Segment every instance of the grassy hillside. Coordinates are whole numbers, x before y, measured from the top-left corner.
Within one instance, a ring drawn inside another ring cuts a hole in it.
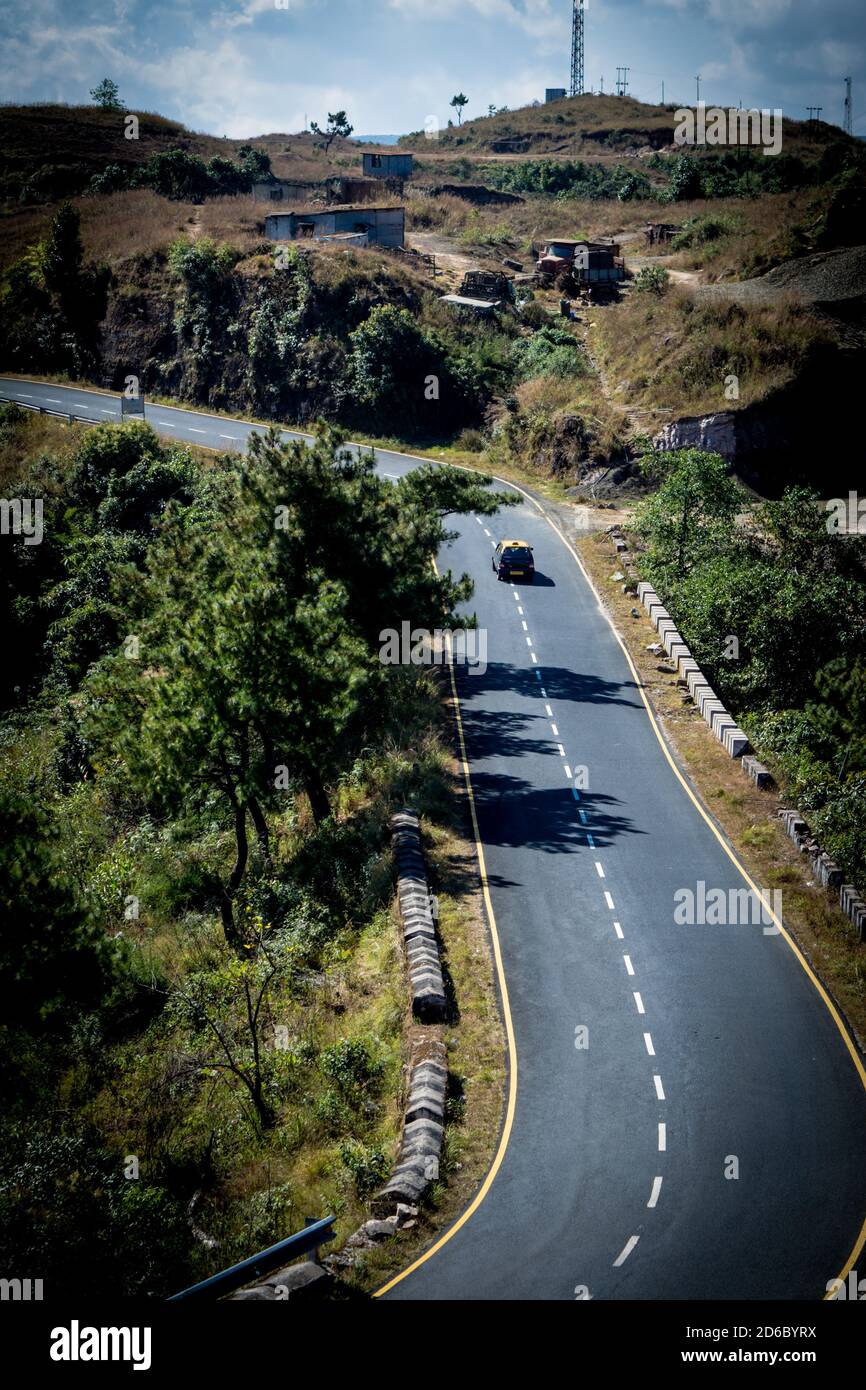
[[[441,130],[433,143],[420,131],[401,138],[400,146],[431,156],[437,146],[449,154],[455,151],[472,156],[487,154],[524,154],[552,156],[611,157],[630,151],[642,155],[673,145],[675,103],[657,104],[641,102],[631,96],[585,95],[540,105],[500,111],[492,116],[474,116],[470,101],[461,126],[454,125]],[[824,146],[840,138],[841,131],[822,122],[810,129],[805,122],[784,119],[784,149],[789,153],[813,158]]]
[[[798,300],[790,285],[758,303],[711,306],[700,298],[705,288],[749,281],[776,267],[864,239],[866,191],[863,150],[827,126],[809,134],[792,122],[780,158],[715,151],[672,152],[665,143],[672,111],[627,99],[587,97],[472,121],[434,141],[408,138],[418,157],[418,176],[406,189],[408,240],[441,259],[436,281],[373,249],[348,253],[322,247],[293,261],[289,275],[277,273],[264,232],[265,206],[248,196],[184,195],[184,180],[169,198],[151,186],[74,198],[93,290],[81,303],[101,310],[76,349],[62,330],[59,298],[46,291],[40,266],[57,208],[56,201],[13,201],[0,217],[0,267],[6,274],[3,364],[7,369],[84,377],[116,389],[134,368],[147,392],[297,424],[322,414],[368,436],[485,450],[498,466],[578,485],[633,477],[631,440],[681,416],[773,406],[774,416],[753,437],[778,435],[800,379],[819,370],[821,382],[849,381],[863,346],[854,293],[844,312]],[[521,305],[482,325],[463,323],[437,301],[472,265],[499,268],[504,257],[531,271],[541,240],[552,235],[619,240],[631,275],[619,303],[581,308],[567,327],[559,317],[559,289],[520,289]],[[123,141],[122,115],[88,107],[0,109],[13,159],[25,160],[26,132],[33,125],[29,164],[50,147],[56,166],[96,172],[128,155],[140,160],[174,148],[201,161],[246,158],[241,142],[194,134],[158,117],[143,117],[141,143]],[[311,178],[359,168],[359,147],[335,142],[328,160],[312,137],[271,136],[258,140],[276,173]],[[479,206],[453,194],[421,195],[432,171],[439,182],[487,184],[518,194],[519,201]],[[648,247],[642,234],[647,221],[673,222],[681,230],[671,243]],[[412,381],[438,377],[444,388],[431,403]],[[510,132],[529,142],[521,154],[493,150]],[[847,398],[831,414],[834,429],[848,429]],[[26,329],[47,312],[54,333]],[[724,392],[729,376],[738,377],[738,395]]]
[[[242,147],[251,145],[266,151],[276,177],[316,182],[335,175],[361,173],[363,146],[339,138],[326,155],[316,135],[271,133],[245,140],[191,131],[180,123],[151,112],[110,111],[94,106],[43,105],[0,105],[0,204],[33,203],[83,193],[93,177],[112,164],[139,166],[156,154],[179,148],[206,161],[217,157],[237,162]],[[135,113],[139,120],[139,139],[125,139],[124,116]]]

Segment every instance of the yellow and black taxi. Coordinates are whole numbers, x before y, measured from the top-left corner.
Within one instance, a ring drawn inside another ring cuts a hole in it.
[[[522,579],[529,583],[533,583],[535,570],[532,548],[527,542],[517,539],[506,539],[499,542],[495,547],[492,558],[492,566],[499,580]]]

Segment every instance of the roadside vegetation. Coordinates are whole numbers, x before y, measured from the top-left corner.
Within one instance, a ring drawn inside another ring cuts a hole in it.
[[[161,444],[146,424],[67,429],[6,406],[0,412],[0,442],[7,492],[44,499],[44,538],[38,546],[15,539],[0,550],[4,645],[15,654],[3,682],[0,891],[7,908],[0,951],[0,980],[9,1003],[2,1019],[0,1252],[54,1283],[76,1270],[76,1286],[89,1296],[164,1295],[292,1233],[311,1214],[335,1213],[343,1236],[365,1219],[365,1201],[389,1171],[399,1134],[407,995],[392,913],[389,816],[401,804],[416,806],[435,841],[451,848],[458,823],[448,729],[435,682],[424,668],[383,666],[378,659],[381,628],[452,626],[471,594],[466,577],[432,572],[452,511],[494,512],[500,501],[482,477],[423,469],[395,485],[326,430],[311,450],[263,439],[243,463]],[[465,933],[458,880],[443,889],[444,917],[484,1078],[456,1044],[457,1069],[496,1107],[499,1050],[479,941]],[[474,1118],[466,1143],[476,1167],[484,1157]]]
[[[634,511],[633,528],[642,545],[641,568],[668,607],[699,666],[750,737],[759,755],[776,775],[785,796],[807,816],[817,839],[863,894],[866,887],[866,538],[840,532],[816,491],[790,486],[778,500],[756,504],[732,477],[721,457],[690,450],[647,458],[643,467],[658,488]]]

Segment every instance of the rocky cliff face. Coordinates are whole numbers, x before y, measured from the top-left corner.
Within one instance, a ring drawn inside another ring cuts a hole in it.
[[[673,420],[653,437],[653,447],[665,451],[692,447],[721,454],[745,482],[766,495],[777,495],[791,483],[805,483],[817,488],[824,495],[832,495],[851,486],[853,456],[860,457],[858,409],[866,365],[866,352],[853,351],[836,354],[832,369],[816,369],[752,405],[739,410]],[[866,479],[866,466],[862,466],[862,476]]]
[[[734,412],[719,412],[714,414],[684,418],[670,422],[652,439],[655,449],[670,451],[691,448],[717,453],[731,462],[735,461],[737,450],[737,435],[736,416]]]

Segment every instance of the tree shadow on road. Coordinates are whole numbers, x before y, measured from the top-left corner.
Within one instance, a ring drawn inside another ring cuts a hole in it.
[[[510,663],[490,662],[484,672],[457,668],[458,690],[470,713],[474,701],[481,695],[492,692],[508,691],[524,697],[540,698],[540,688],[543,684],[550,700],[597,704],[613,704],[643,710],[634,681],[611,682],[593,674],[555,666],[547,666],[519,668]],[[536,671],[540,671],[541,679],[537,677]]]

